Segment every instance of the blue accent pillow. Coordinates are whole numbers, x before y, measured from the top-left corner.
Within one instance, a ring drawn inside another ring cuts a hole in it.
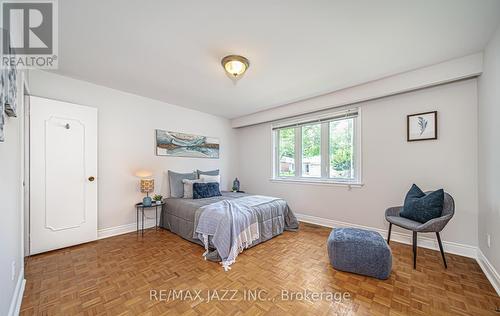
[[[402,217],[407,218],[417,222],[424,223],[430,220],[441,216],[444,203],[444,190],[442,189],[426,194],[417,186],[414,183],[406,196],[403,208],[399,215]]]
[[[206,198],[217,196],[221,196],[221,193],[219,187],[219,183],[215,182],[210,182],[208,183],[193,183],[193,199],[197,199]]]

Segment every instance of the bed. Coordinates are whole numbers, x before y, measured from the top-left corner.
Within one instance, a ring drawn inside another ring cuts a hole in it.
[[[282,199],[249,195],[244,193],[222,192],[220,196],[201,199],[169,198],[165,199],[165,204],[162,210],[160,220],[160,227],[164,228],[178,235],[187,240],[198,244],[205,247],[206,251],[204,255],[206,259],[214,261],[223,261],[212,239],[202,241],[201,234],[197,234],[197,227],[199,228],[200,217],[213,217],[214,211],[213,207],[230,204],[233,205],[238,205],[245,201],[247,205],[251,205],[252,213],[256,215],[256,225],[258,225],[258,238],[252,240],[246,244],[244,248],[249,248],[268,240],[280,234],[285,230],[294,231],[298,230],[298,222],[295,216],[288,206],[286,202]],[[248,201],[254,201],[260,198],[260,203],[251,203]],[[220,220],[212,218],[212,222]],[[227,271],[227,266],[223,265]]]

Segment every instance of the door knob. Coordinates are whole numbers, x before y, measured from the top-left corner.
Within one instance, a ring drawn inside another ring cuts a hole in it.
[[[95,177],[93,176],[91,176],[87,179],[91,182],[93,182],[95,179]]]

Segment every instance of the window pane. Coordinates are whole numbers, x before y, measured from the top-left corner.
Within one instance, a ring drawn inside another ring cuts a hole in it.
[[[321,177],[321,124],[313,124],[311,125],[306,125],[301,127],[302,131],[302,177]]]
[[[278,152],[279,162],[279,176],[295,176],[295,128],[285,128],[278,130],[279,144]]]
[[[353,127],[354,119],[348,119],[330,122],[330,142],[329,146],[330,152],[330,178],[354,179],[353,139]]]

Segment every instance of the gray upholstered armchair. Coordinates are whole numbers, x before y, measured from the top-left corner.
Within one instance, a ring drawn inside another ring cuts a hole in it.
[[[442,230],[454,215],[455,206],[453,198],[448,193],[444,193],[444,202],[442,216],[431,220],[425,223],[418,222],[399,216],[402,206],[388,208],[385,213],[385,217],[389,224],[387,243],[389,243],[391,234],[392,224],[413,231],[413,250],[414,268],[416,268],[417,246],[417,232],[435,232],[436,234],[439,245],[445,268],[447,268],[447,265],[439,232]]]

